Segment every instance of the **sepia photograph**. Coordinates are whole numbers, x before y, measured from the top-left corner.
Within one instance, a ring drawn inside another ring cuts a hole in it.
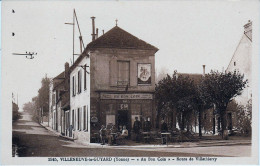
[[[1,32],[2,36],[1,61],[1,165],[37,165],[41,164],[50,165],[56,164],[113,165],[182,165],[259,164],[259,97],[259,0],[231,1],[198,1],[139,1],[117,0],[105,1],[57,0],[53,1],[3,0],[1,4]]]

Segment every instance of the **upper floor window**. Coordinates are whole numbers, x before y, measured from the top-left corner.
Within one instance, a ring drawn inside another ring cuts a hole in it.
[[[236,66],[236,62],[234,62],[234,66]]]
[[[52,94],[52,105],[55,105],[55,94]]]
[[[72,95],[75,96],[76,94],[75,80],[75,76],[73,76],[72,79]]]
[[[80,78],[82,77],[81,74],[82,76],[81,71],[80,69],[78,72],[78,93],[81,93],[81,83],[82,79]]]
[[[128,61],[118,61],[118,76],[117,85],[129,85],[130,73],[130,62]]]
[[[87,83],[86,72],[86,68],[87,64],[85,64],[84,67],[84,90],[88,89],[87,88]]]

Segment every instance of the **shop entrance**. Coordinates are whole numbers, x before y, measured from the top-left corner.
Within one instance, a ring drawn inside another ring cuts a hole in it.
[[[123,127],[124,125],[128,128],[126,129],[129,129],[128,122],[129,121],[128,116],[128,111],[126,110],[118,110],[117,116],[118,114],[117,119],[117,124],[118,130],[120,125]]]

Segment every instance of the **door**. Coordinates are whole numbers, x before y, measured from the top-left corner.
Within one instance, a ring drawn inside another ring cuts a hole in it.
[[[118,110],[117,124],[118,130],[120,125],[123,126],[124,126],[124,124],[129,131],[128,120],[129,122],[128,115],[128,111],[126,110]]]

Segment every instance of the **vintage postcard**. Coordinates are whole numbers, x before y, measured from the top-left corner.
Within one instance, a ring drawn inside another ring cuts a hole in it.
[[[206,165],[218,165],[259,164],[258,152],[259,148],[259,97],[259,1],[255,0],[233,1],[229,0],[203,1],[136,1],[120,0],[102,1],[62,0],[58,1],[4,0],[1,4],[2,37],[1,62],[1,164],[6,165],[76,165]]]

